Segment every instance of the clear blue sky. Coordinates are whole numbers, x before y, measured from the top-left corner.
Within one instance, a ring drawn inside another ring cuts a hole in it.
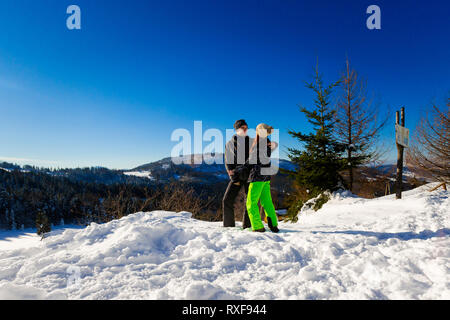
[[[237,118],[245,118],[252,127],[264,121],[281,130],[282,157],[286,157],[283,149],[297,144],[287,133],[288,128],[309,131],[304,117],[298,110],[297,104],[310,105],[314,96],[303,85],[303,80],[309,80],[317,58],[326,81],[336,80],[348,54],[355,68],[368,80],[368,88],[380,101],[382,109],[407,106],[407,127],[413,128],[419,117],[433,99],[443,99],[450,89],[450,5],[448,1],[316,1],[283,0],[275,1],[193,0],[189,1],[23,0],[1,0],[0,9],[0,158],[17,162],[66,167],[99,165],[114,168],[129,168],[168,156],[175,143],[170,141],[171,132],[177,128],[193,129],[193,120],[202,120],[205,128],[229,129]],[[79,5],[82,12],[82,30],[71,31],[66,28],[66,8],[73,3]],[[374,3],[381,7],[382,30],[366,29],[366,7]],[[383,136],[393,145],[393,126],[389,125]]]

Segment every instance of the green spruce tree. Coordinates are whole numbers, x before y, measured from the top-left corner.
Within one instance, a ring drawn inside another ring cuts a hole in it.
[[[289,148],[289,157],[292,162],[297,165],[296,171],[291,173],[295,180],[296,186],[298,190],[303,190],[301,193],[303,199],[297,199],[291,205],[298,211],[299,204],[310,198],[312,198],[327,190],[334,191],[338,189],[343,180],[339,173],[343,165],[341,154],[345,150],[345,146],[337,142],[333,137],[334,115],[335,111],[330,107],[330,101],[333,88],[339,84],[339,81],[325,86],[318,68],[316,67],[313,79],[310,83],[306,83],[306,87],[312,90],[315,95],[314,106],[310,108],[300,107],[300,111],[306,115],[308,121],[313,127],[313,133],[304,133],[290,130],[289,134],[298,140],[302,145],[303,149]]]
[[[47,216],[44,212],[40,211],[39,211],[36,218],[36,222],[37,234],[43,237],[44,239],[45,234],[51,231],[51,226]]]

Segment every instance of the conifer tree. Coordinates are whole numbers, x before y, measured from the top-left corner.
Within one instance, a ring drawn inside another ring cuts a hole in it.
[[[37,215],[36,222],[37,234],[42,236],[42,238],[44,237],[45,233],[47,233],[51,231],[51,226],[47,216],[46,215],[46,214],[41,211],[39,211]]]
[[[310,108],[300,107],[300,111],[306,115],[308,121],[313,127],[313,132],[308,134],[291,130],[288,133],[295,138],[303,145],[303,149],[288,148],[289,157],[294,164],[298,165],[296,171],[291,173],[295,179],[297,185],[308,191],[308,198],[314,197],[326,190],[333,191],[338,189],[343,180],[339,173],[342,168],[343,162],[340,156],[344,150],[345,146],[339,143],[333,138],[334,114],[335,112],[330,105],[330,101],[333,88],[339,84],[339,81],[325,86],[317,66],[313,79],[310,83],[306,83],[306,87],[312,90],[315,95],[314,106]]]

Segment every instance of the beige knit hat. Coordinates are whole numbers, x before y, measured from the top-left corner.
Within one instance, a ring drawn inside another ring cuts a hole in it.
[[[260,123],[256,128],[256,132],[259,137],[264,138],[270,135],[273,131],[273,127],[266,124],[264,123]]]

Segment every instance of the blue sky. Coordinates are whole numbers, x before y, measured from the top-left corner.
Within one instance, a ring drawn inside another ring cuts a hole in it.
[[[236,119],[245,118],[252,127],[264,121],[280,129],[281,157],[286,157],[284,149],[298,144],[286,133],[289,128],[306,131],[311,129],[296,105],[310,106],[314,98],[302,81],[309,80],[317,58],[326,82],[336,80],[347,56],[362,76],[367,79],[369,92],[379,101],[382,110],[393,110],[406,105],[407,127],[413,128],[432,100],[442,101],[450,89],[450,26],[448,1],[270,1],[222,0],[169,1],[1,0],[0,7],[0,158],[14,162],[66,167],[87,166],[106,166],[112,168],[130,168],[168,156],[175,143],[170,141],[172,130],[179,128],[192,129],[194,120],[202,120],[204,128],[230,129]],[[373,3],[381,6],[382,30],[367,30],[366,25],[366,8]],[[66,8],[73,3],[80,6],[82,14],[82,30],[66,29]],[[394,145],[392,124],[382,134],[386,143]]]

